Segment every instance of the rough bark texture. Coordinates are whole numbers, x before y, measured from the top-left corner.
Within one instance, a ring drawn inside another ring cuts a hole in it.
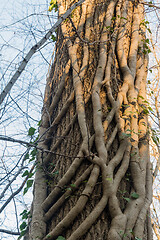
[[[39,164],[36,173],[32,220],[29,239],[45,240],[56,239],[61,236],[68,240],[105,240],[138,239],[151,240],[152,236],[149,216],[148,212],[152,196],[152,182],[149,157],[146,88],[146,82],[148,58],[145,49],[145,41],[144,10],[142,5],[138,1],[124,0],[87,0],[74,11],[69,19],[64,22],[58,30],[55,61],[50,71],[50,75],[47,81],[40,133],[40,149],[38,159]],[[66,1],[58,1],[59,15],[63,14],[74,2]]]

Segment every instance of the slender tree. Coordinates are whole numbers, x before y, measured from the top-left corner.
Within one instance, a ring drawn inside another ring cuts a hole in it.
[[[135,239],[152,240],[152,234],[149,210],[152,197],[152,181],[149,154],[149,134],[147,117],[148,111],[148,104],[146,100],[146,83],[148,59],[148,50],[145,34],[147,22],[145,20],[143,2],[135,0],[120,0],[94,1],[87,0],[73,11],[70,17],[65,20],[57,30],[57,38],[55,60],[50,70],[50,74],[47,79],[41,125],[39,130],[40,136],[38,147],[37,166],[34,189],[34,197],[32,209],[32,218],[27,239],[34,240],[64,239],[73,240],[81,239],[90,240],[105,240]],[[73,5],[72,1],[57,0],[59,17],[69,8]]]

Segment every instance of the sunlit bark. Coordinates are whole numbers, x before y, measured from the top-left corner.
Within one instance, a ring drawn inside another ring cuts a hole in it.
[[[144,47],[145,39],[144,12],[143,5],[135,1],[124,0],[92,1],[87,0],[72,13],[71,18],[67,19],[58,30],[55,61],[51,69],[47,83],[40,131],[41,141],[40,146],[43,150],[39,152],[34,195],[32,220],[30,234],[30,239],[56,239],[59,235],[69,240],[84,239],[102,240],[139,239],[152,240],[148,215],[152,196],[152,182],[149,157],[147,107],[146,98],[146,82],[148,58]],[[69,8],[72,2],[58,1],[59,15],[63,14]],[[49,154],[45,150],[50,150]]]

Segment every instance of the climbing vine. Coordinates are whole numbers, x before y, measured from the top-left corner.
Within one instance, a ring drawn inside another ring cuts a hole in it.
[[[152,182],[149,155],[149,137],[148,114],[151,109],[146,98],[146,83],[149,47],[145,32],[149,29],[144,14],[144,5],[137,1],[125,0],[93,1],[86,0],[81,6],[76,8],[74,12],[61,26],[57,32],[56,54],[54,63],[51,68],[47,82],[41,123],[39,132],[40,140],[37,147],[39,153],[37,159],[39,166],[36,172],[32,218],[29,235],[31,239],[66,239],[70,240],[83,239],[106,239],[110,240],[131,239],[152,239],[151,227],[149,215],[149,208],[152,197]],[[51,1],[49,12],[56,6],[60,17],[73,3],[69,1]]]

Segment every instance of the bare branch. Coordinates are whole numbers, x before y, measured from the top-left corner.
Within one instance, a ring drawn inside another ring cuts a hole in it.
[[[0,232],[12,235],[20,235],[20,233],[12,231],[11,231],[4,229],[0,229]]]
[[[33,46],[24,58],[17,70],[16,72],[11,79],[0,95],[0,103],[1,105],[7,95],[8,94],[15,83],[25,68],[27,64],[33,55],[45,42],[49,39],[53,32],[57,31],[56,30],[60,25],[71,13],[75,8],[81,5],[84,1],[85,0],[80,0],[80,1],[74,4],[62,15],[60,17],[56,23],[53,26],[47,33],[38,43]]]

